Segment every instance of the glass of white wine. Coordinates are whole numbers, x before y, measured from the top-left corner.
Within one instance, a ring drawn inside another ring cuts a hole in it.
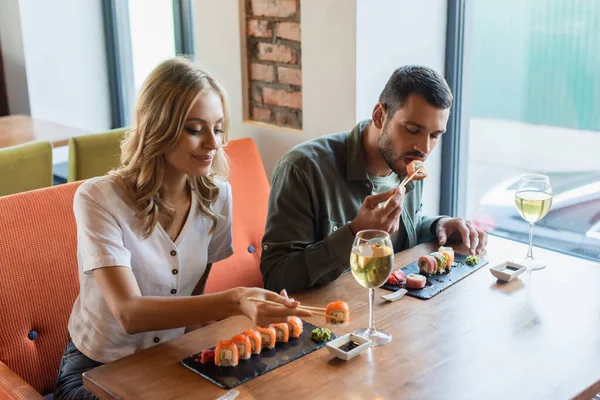
[[[546,266],[544,262],[538,260],[534,260],[532,253],[532,245],[534,224],[544,218],[550,209],[552,202],[552,190],[548,176],[535,174],[527,174],[520,177],[517,189],[515,195],[515,205],[521,217],[530,224],[529,235],[529,246],[527,258],[516,261],[527,266],[528,269],[535,270],[541,269]]]
[[[371,340],[371,346],[381,346],[391,341],[391,334],[381,331],[376,331],[373,321],[374,288],[380,287],[386,282],[392,271],[394,254],[389,233],[379,230],[364,230],[357,233],[354,241],[350,258],[351,271],[358,283],[369,290],[369,328],[359,330],[353,333]]]

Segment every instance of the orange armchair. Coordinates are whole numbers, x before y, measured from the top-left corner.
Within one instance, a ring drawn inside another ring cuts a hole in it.
[[[0,197],[0,311],[0,399],[28,399],[52,392],[64,347],[68,339],[67,324],[71,309],[79,290],[76,250],[77,243],[76,226],[72,209],[74,194],[80,182]],[[261,242],[266,221],[269,186],[258,150],[251,139],[231,140],[226,149],[231,167],[230,181],[233,195],[233,241],[235,253],[228,259],[214,265],[207,283],[207,293],[238,286],[262,286],[262,278],[259,267]]]

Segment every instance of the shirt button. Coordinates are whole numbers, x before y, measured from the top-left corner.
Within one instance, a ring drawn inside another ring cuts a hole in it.
[[[337,231],[338,227],[336,226],[334,226],[333,229],[333,231]]]
[[[366,188],[371,188],[371,184],[369,183],[367,183],[365,184]]]
[[[177,269],[173,269],[172,272],[173,276],[174,275],[178,274],[178,270]]]
[[[263,247],[263,251],[264,249],[266,251],[268,248],[269,247],[265,244]]]
[[[176,289],[172,289],[171,292],[171,294],[176,294],[177,292],[177,290]]]
[[[154,337],[153,341],[156,343],[158,343],[160,341],[159,337]]]
[[[171,256],[176,256],[177,254],[178,253],[174,250],[173,250],[170,252]]]

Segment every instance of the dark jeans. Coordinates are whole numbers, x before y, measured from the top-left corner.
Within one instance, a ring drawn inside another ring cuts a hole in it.
[[[61,362],[54,393],[53,400],[97,400],[97,398],[86,390],[83,386],[82,375],[85,372],[101,365],[102,363],[92,360],[79,351],[71,341],[69,340],[64,351]]]

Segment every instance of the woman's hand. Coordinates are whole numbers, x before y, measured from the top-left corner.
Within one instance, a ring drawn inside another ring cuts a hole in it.
[[[285,289],[280,296],[274,292],[258,288],[241,288],[236,292],[238,305],[241,313],[251,319],[256,326],[267,326],[274,323],[286,322],[288,316],[311,317],[312,312],[298,309],[299,302],[287,297]],[[252,297],[279,303],[282,305],[275,305],[248,300],[248,297]]]

